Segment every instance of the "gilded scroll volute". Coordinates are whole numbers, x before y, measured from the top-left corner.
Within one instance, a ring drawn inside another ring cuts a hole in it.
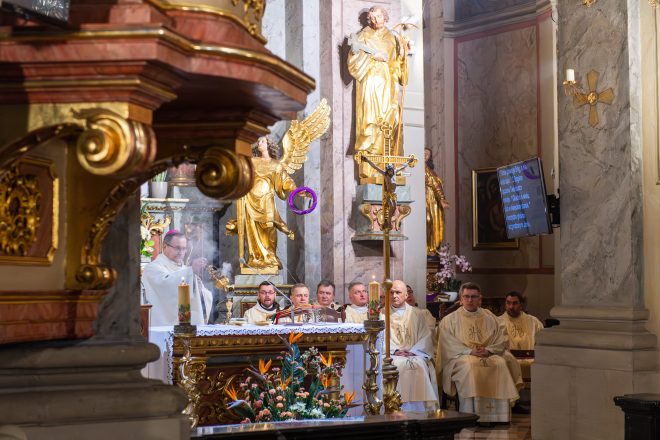
[[[86,125],[85,129],[78,138],[76,145],[76,152],[79,163],[87,171],[95,175],[125,177],[141,172],[146,171],[153,162],[156,154],[156,145],[155,136],[151,127],[143,123],[126,119],[108,109],[89,109],[72,112],[77,119],[84,119]]]
[[[239,198],[246,194],[250,189],[252,185],[254,177],[253,165],[249,157],[218,147],[212,147],[205,151],[196,168],[195,176],[198,189],[204,194],[210,197],[220,199],[234,199]]]

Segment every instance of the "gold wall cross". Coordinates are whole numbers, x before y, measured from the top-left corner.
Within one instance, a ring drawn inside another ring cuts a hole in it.
[[[587,80],[589,93],[577,93],[574,97],[574,103],[576,107],[580,107],[589,104],[589,124],[593,127],[597,125],[599,120],[597,109],[597,104],[601,103],[609,105],[613,102],[614,96],[612,87],[600,92],[596,92],[599,77],[599,73],[592,69],[587,75]]]

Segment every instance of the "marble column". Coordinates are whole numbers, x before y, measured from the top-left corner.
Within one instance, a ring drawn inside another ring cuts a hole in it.
[[[425,60],[424,51],[425,47],[422,28],[423,16],[423,5],[421,0],[402,0],[402,17],[411,17],[411,21],[416,22],[418,29],[412,28],[406,32],[412,43],[412,55],[408,56],[409,70],[409,82],[406,88],[403,117],[404,129],[403,137],[405,150],[405,154],[415,154],[419,160],[417,166],[409,170],[408,185],[410,185],[413,200],[411,213],[404,221],[403,232],[408,238],[403,247],[403,279],[412,287],[417,302],[421,307],[425,307],[426,301],[426,236],[420,232],[426,230],[426,206],[424,176],[425,118],[425,75],[424,66]]]
[[[624,434],[624,415],[612,402],[613,395],[642,392],[658,392],[658,360],[656,336],[645,329],[649,313],[644,304],[643,265],[644,216],[642,199],[641,92],[640,7],[647,8],[646,2],[598,2],[589,9],[572,0],[559,0],[557,4],[558,28],[557,46],[559,79],[563,79],[563,69],[574,68],[581,87],[587,88],[586,74],[591,70],[599,71],[598,93],[612,86],[615,98],[611,105],[596,104],[600,122],[594,127],[588,125],[588,105],[576,109],[570,98],[559,92],[559,145],[562,228],[561,239],[561,284],[560,303],[550,312],[562,325],[542,331],[537,339],[536,359],[532,372],[532,435],[536,440],[622,439]]]
[[[102,256],[104,262],[119,269],[117,281],[100,304],[98,317],[94,325],[95,337],[81,341],[46,342],[3,347],[0,361],[0,423],[23,425],[22,429],[30,440],[68,440],[74,438],[114,439],[119,438],[178,440],[189,437],[189,423],[180,413],[188,400],[179,388],[141,377],[140,371],[147,363],[158,359],[160,353],[156,346],[147,342],[140,334],[139,241],[140,214],[139,193],[131,197],[110,228],[104,244]]]

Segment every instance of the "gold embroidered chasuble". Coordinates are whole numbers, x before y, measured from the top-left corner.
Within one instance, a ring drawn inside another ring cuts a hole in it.
[[[363,323],[368,317],[368,311],[367,306],[360,307],[354,306],[352,304],[345,308],[346,319],[345,322],[348,323]]]
[[[277,313],[276,309],[269,311],[265,310],[260,304],[258,303],[249,309],[245,312],[243,317],[247,320],[248,323],[253,324],[257,322],[270,321],[273,315]]]
[[[438,400],[436,374],[432,359],[434,354],[433,335],[430,330],[424,315],[420,309],[405,304],[401,309],[393,309],[390,318],[391,340],[391,349],[393,354],[396,350],[403,350],[412,352],[416,355],[410,357],[402,356],[393,356],[393,363],[399,371],[399,380],[397,388],[402,397],[402,402],[434,402]]]
[[[507,363],[503,357],[507,341],[504,326],[490,311],[480,308],[471,313],[462,307],[442,319],[440,326],[439,345],[442,351],[443,375],[443,390],[453,396],[457,391],[461,399],[474,397],[512,400],[519,399],[516,383],[522,383],[519,368],[515,369]],[[472,349],[483,347],[494,354],[486,358],[475,357],[469,354]]]
[[[511,350],[533,350],[535,343],[535,335],[543,328],[543,324],[535,317],[524,312],[521,312],[520,316],[516,318],[511,317],[506,312],[498,318],[504,324],[507,334],[509,343],[508,348]]]

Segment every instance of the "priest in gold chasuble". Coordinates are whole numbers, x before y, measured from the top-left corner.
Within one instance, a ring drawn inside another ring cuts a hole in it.
[[[498,318],[504,324],[508,338],[508,348],[511,350],[534,350],[535,341],[535,337],[538,332],[543,329],[543,324],[537,318],[522,311],[524,300],[521,294],[517,292],[510,292],[506,297],[506,312]]]
[[[438,402],[436,375],[432,359],[434,355],[433,335],[422,312],[418,308],[407,305],[405,301],[407,295],[406,285],[403,281],[397,280],[392,283],[391,294],[391,314],[390,318],[391,340],[391,349],[393,357],[393,365],[397,367],[399,374],[399,379],[397,387],[404,403],[422,403],[417,407],[408,405],[407,409],[414,410],[435,406]]]
[[[351,47],[348,57],[348,69],[350,74],[356,81],[356,133],[355,150],[374,154],[401,155],[402,133],[395,135],[396,140],[392,143],[390,152],[384,151],[385,141],[380,126],[383,121],[396,129],[399,123],[399,108],[397,84],[403,85],[407,84],[408,72],[406,53],[408,42],[400,39],[384,25],[389,19],[387,11],[381,7],[375,6],[368,11],[369,25],[351,37],[349,43]],[[378,174],[364,161],[359,168],[361,178],[374,177]]]
[[[504,359],[507,340],[504,327],[490,311],[480,308],[481,300],[481,292],[479,286],[474,283],[465,283],[460,290],[461,308],[443,318],[440,324],[439,345],[442,351],[443,376],[443,390],[450,395],[458,393],[461,412],[469,412],[478,414],[481,422],[510,422],[510,406],[519,398],[518,387],[522,385],[520,370],[515,363],[513,365]]]

